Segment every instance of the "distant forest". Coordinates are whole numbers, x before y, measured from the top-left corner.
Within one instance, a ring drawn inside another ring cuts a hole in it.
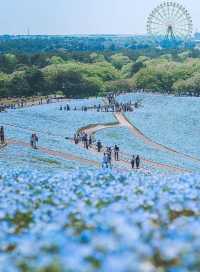
[[[0,37],[0,53],[37,53],[61,51],[91,51],[89,52],[98,51],[116,51],[126,49],[134,50],[149,49],[160,47],[167,49],[176,47],[177,48],[195,48],[195,41],[192,41],[185,43],[182,41],[170,42],[165,40],[157,41],[153,40],[148,36],[130,36],[104,35],[76,36],[14,36],[4,35]]]
[[[58,94],[62,94],[68,97],[82,97],[102,95],[111,91],[123,91],[142,90],[154,92],[172,93],[178,95],[200,95],[200,51],[194,48],[162,49],[147,45],[145,41],[138,43],[141,47],[134,45],[136,41],[129,37],[98,37],[71,37],[71,43],[69,43],[70,37],[67,38],[68,42],[66,46],[68,49],[59,47],[66,38],[57,37],[51,37],[47,38],[37,37],[29,39],[17,37],[10,37],[0,36],[0,98],[15,97],[26,97],[39,95]],[[114,41],[115,47],[111,44],[107,45],[107,50],[98,48],[101,42],[110,40]],[[74,42],[83,38],[84,42],[80,43]],[[87,46],[84,50],[85,43],[88,38]],[[55,41],[59,42],[55,46]],[[132,43],[132,47],[127,45]]]

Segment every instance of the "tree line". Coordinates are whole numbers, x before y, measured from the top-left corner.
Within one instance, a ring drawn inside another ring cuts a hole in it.
[[[200,95],[200,60],[197,52],[193,50],[182,51],[153,51],[149,52],[143,51],[133,51],[125,50],[117,52],[61,52],[34,54],[13,54],[9,53],[0,55],[0,98],[9,97],[26,97],[39,95],[58,94],[62,94],[68,97],[78,97],[99,96],[111,91],[127,91],[142,89],[146,91],[156,92],[171,93],[178,95]]]

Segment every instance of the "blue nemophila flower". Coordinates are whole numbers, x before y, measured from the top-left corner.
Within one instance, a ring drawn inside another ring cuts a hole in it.
[[[200,247],[200,225],[199,216],[200,208],[198,195],[200,189],[197,184],[198,176],[191,175],[177,176],[141,176],[128,173],[85,171],[66,173],[47,173],[43,171],[35,171],[18,169],[13,172],[11,168],[6,171],[0,169],[0,174],[2,178],[0,185],[0,205],[1,209],[0,216],[0,257],[4,256],[1,265],[2,271],[16,271],[22,265],[34,270],[57,267],[58,271],[63,268],[74,271],[131,271],[133,263],[136,271],[155,271],[159,269],[173,271],[187,268],[194,272],[198,264],[198,254]]]

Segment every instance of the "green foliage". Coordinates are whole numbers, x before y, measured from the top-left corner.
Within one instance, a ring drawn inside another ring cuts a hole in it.
[[[185,51],[177,50],[160,50],[152,49],[148,51],[144,49],[132,51],[126,50],[113,54],[113,52],[67,52],[43,53],[31,55],[8,54],[0,55],[0,98],[9,97],[25,97],[37,95],[59,94],[71,97],[83,97],[100,95],[109,91],[130,91],[133,89],[142,89],[160,92],[175,93],[179,95],[183,93],[187,93],[199,95],[200,91],[199,84],[200,61],[198,52],[194,49]]]
[[[10,80],[8,84],[7,95],[7,96],[12,97],[16,96],[19,97],[25,96],[29,96],[30,92],[30,88],[29,85],[24,76],[24,72],[17,72],[13,73]]]
[[[39,94],[45,94],[46,92],[46,85],[45,80],[42,73],[38,68],[34,67],[29,67],[31,68],[28,68],[24,71],[18,71],[14,73],[8,78],[7,77],[7,82],[4,82],[4,87],[5,85],[4,92],[4,96],[8,96],[12,97],[15,96],[20,97],[24,96],[26,97]],[[0,85],[0,89],[1,91],[1,87]]]
[[[134,77],[135,82],[137,88],[142,88],[147,90],[151,90],[161,92],[168,92],[184,93],[192,89],[194,93],[199,93],[198,82],[198,76],[197,74],[200,68],[200,61],[198,60],[186,59],[188,60],[182,63],[178,62],[169,61],[165,58],[159,58],[161,59],[152,60],[146,63],[146,67],[141,69]],[[191,86],[192,82],[194,84]]]
[[[10,76],[4,73],[0,73],[0,98],[2,97],[6,97],[8,89],[8,85],[10,80]]]
[[[96,95],[103,92],[105,88],[105,82],[118,79],[121,75],[119,73],[110,63],[106,62],[102,62],[89,64],[85,64],[76,62],[67,62],[69,63],[54,65],[50,65],[43,69],[44,76],[48,85],[48,89],[54,94],[57,90],[61,90],[65,95],[71,97],[83,97],[87,96]]]
[[[13,54],[5,54],[4,57],[4,61],[5,69],[8,73],[14,71],[16,67],[17,63],[17,59],[15,55]]]
[[[90,56],[90,60],[92,63],[101,62],[105,62],[106,61],[105,58],[103,54],[91,53]]]
[[[15,232],[18,233],[19,233],[25,229],[28,228],[33,219],[32,214],[31,212],[26,212],[22,213],[20,212],[16,212],[16,213],[13,218],[8,218],[10,222],[14,224],[15,226]]]
[[[62,64],[66,62],[59,56],[52,56],[50,60],[50,64]]]
[[[188,94],[193,95],[200,96],[200,73],[197,72],[191,77],[187,79],[186,80],[182,79],[179,80],[174,83],[173,88],[176,94],[179,95],[184,94]]]
[[[130,61],[129,57],[124,55],[120,53],[118,54],[112,55],[111,58],[111,62],[115,68],[120,70],[123,66],[129,63]]]
[[[122,67],[121,71],[123,78],[130,78],[133,74],[133,68],[134,64],[135,63],[131,62],[127,64]]]
[[[45,81],[43,74],[39,69],[35,67],[32,67],[28,69],[27,68],[24,74],[24,78],[27,82],[31,91],[31,92],[33,95],[37,95],[38,93],[43,94],[45,94],[46,93],[45,88],[46,88]]]
[[[124,80],[117,80],[109,82],[106,85],[106,92],[111,92],[115,91],[113,92],[123,91],[130,92],[134,87],[133,82],[131,80],[127,79],[122,79]]]

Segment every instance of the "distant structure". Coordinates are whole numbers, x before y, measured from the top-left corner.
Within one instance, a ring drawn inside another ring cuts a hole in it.
[[[148,18],[147,25],[147,30],[149,35],[157,39],[174,42],[180,40],[187,40],[191,38],[193,30],[193,26],[192,19],[189,13],[185,7],[180,4],[176,2],[163,2],[154,9],[151,13]]]

